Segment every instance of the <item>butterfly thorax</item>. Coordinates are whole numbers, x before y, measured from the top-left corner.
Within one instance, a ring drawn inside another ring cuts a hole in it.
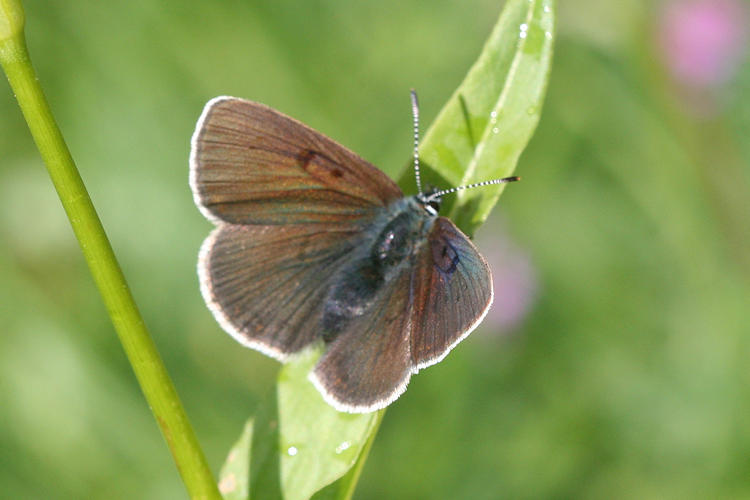
[[[396,274],[404,271],[404,267],[409,265],[419,246],[425,244],[425,236],[429,231],[436,217],[417,196],[397,200],[379,217],[366,232],[369,236],[365,244],[359,245],[351,264],[341,269],[331,282],[335,284],[331,289],[326,300],[322,319],[323,335],[326,342],[330,342],[343,327],[350,321],[366,312],[375,299],[378,292],[387,289],[383,285],[393,279]]]

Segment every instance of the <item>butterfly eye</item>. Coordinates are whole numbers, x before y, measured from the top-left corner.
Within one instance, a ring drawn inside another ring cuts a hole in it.
[[[427,204],[430,210],[429,209],[430,212],[435,214],[435,215],[439,212],[441,203],[439,199],[433,199],[435,200],[430,200]]]

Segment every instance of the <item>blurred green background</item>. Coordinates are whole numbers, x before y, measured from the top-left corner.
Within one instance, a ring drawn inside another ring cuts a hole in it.
[[[444,361],[414,378],[407,393],[389,408],[354,498],[750,498],[750,65],[747,61],[748,3],[738,0],[707,0],[678,2],[569,0],[560,2],[555,60],[539,129],[517,167],[524,182],[507,187],[493,218],[478,233],[479,245],[493,262],[498,293],[492,317]],[[200,297],[195,270],[198,247],[212,226],[195,209],[187,183],[189,139],[204,102],[224,93],[262,101],[319,129],[395,176],[410,161],[411,129],[408,89],[418,88],[425,127],[464,77],[501,10],[501,1],[433,2],[142,1],[121,3],[87,0],[75,2],[26,2],[28,44],[40,78],[140,306],[215,471],[261,397],[272,388],[278,363],[238,345],[217,326]],[[0,498],[183,498],[183,486],[126,361],[8,85],[0,83]]]

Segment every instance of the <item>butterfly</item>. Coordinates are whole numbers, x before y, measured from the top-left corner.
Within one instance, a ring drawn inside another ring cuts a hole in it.
[[[513,177],[423,194],[419,175],[417,98],[412,90],[415,170],[419,194],[407,196],[385,173],[328,137],[263,104],[232,97],[216,97],[206,104],[191,141],[190,184],[197,207],[216,226],[200,247],[198,270],[202,295],[220,326],[242,344],[283,362],[306,348],[323,343],[326,349],[308,376],[326,401],[338,410],[356,413],[375,411],[389,405],[404,392],[412,374],[443,359],[452,348],[471,333],[484,318],[494,297],[490,267],[472,242],[449,219],[438,215],[441,197],[458,189],[519,180]]]

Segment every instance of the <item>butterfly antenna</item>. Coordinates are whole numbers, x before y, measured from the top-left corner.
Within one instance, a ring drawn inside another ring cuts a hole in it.
[[[443,196],[449,194],[462,190],[491,185],[501,184],[518,181],[522,178],[518,176],[512,176],[499,179],[489,180],[444,190],[438,191],[429,195],[425,198],[425,202],[430,202]]]
[[[422,190],[420,172],[419,151],[418,153],[419,139],[419,106],[416,91],[412,88],[410,92],[412,111],[413,116],[414,146],[413,154],[414,160],[414,166],[416,182],[419,194],[422,195]]]

